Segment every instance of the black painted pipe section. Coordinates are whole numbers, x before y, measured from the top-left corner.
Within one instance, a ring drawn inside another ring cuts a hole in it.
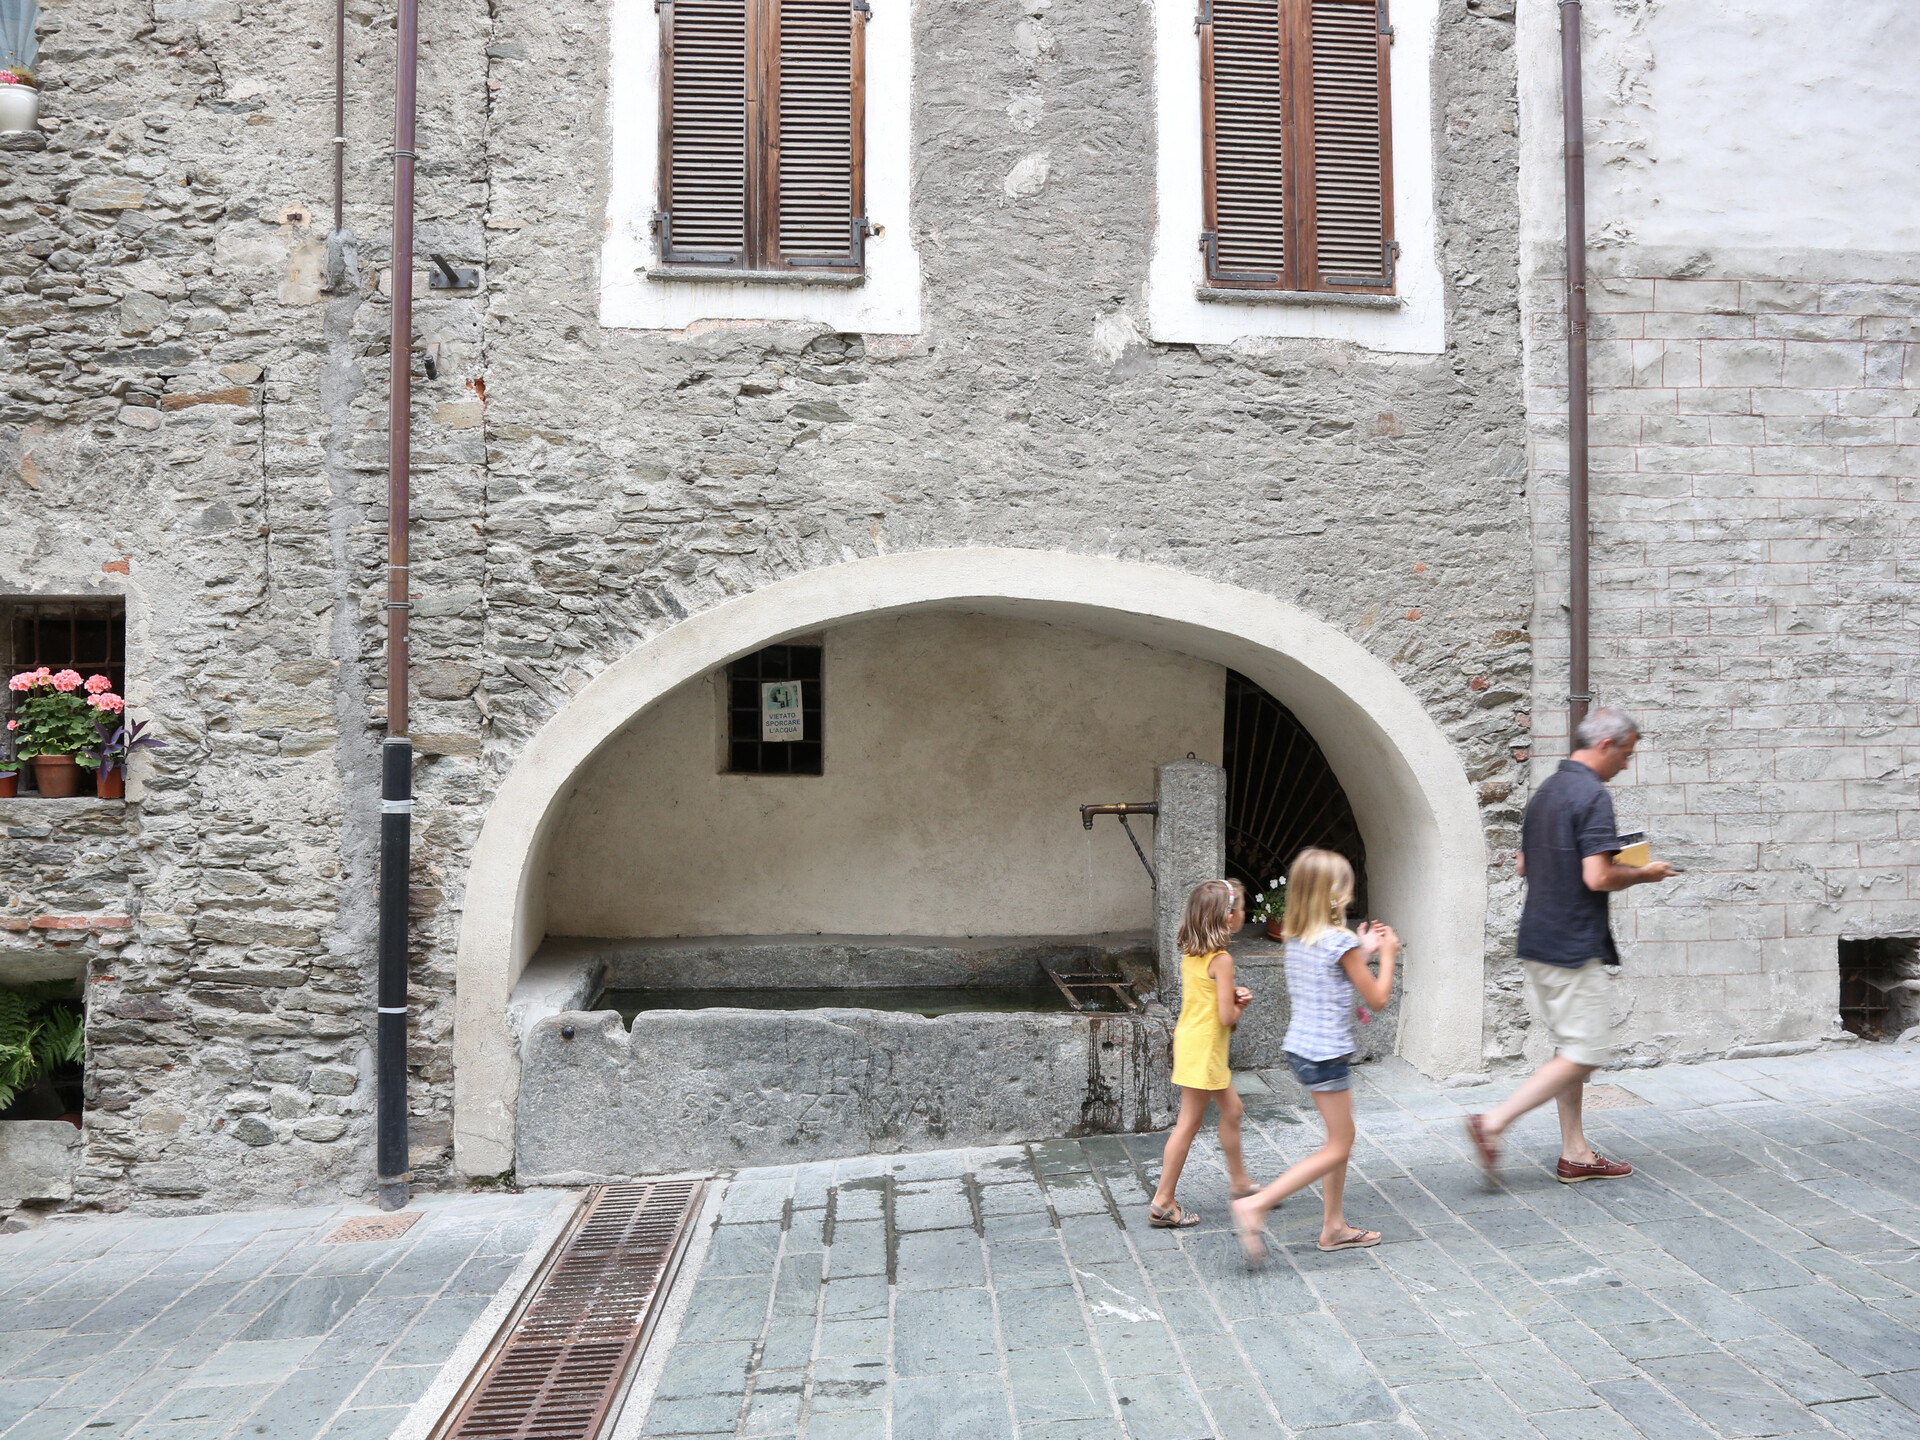
[[[407,943],[411,813],[411,742],[405,737],[389,737],[383,747],[381,845],[379,885],[377,1014],[377,1143],[378,1201],[383,1210],[403,1209],[409,1198],[407,1063],[408,956]]]

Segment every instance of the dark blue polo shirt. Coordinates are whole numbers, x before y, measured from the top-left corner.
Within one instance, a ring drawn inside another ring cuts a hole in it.
[[[1573,760],[1562,760],[1556,771],[1533,793],[1524,815],[1521,843],[1526,869],[1526,897],[1516,941],[1519,958],[1574,968],[1596,957],[1614,966],[1619,963],[1608,920],[1609,892],[1589,890],[1583,878],[1583,858],[1620,850],[1613,805],[1605,784],[1591,769]]]

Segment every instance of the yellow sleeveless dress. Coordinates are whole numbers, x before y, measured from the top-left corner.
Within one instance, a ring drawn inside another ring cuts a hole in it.
[[[1175,1085],[1212,1091],[1224,1090],[1232,1084],[1228,1056],[1231,1033],[1219,1020],[1217,983],[1208,975],[1208,966],[1222,951],[1216,951],[1204,956],[1182,955],[1183,1006],[1174,1031],[1172,1081]]]

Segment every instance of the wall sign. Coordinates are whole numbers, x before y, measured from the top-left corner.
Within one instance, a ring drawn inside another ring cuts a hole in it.
[[[798,681],[762,682],[761,695],[762,742],[796,742],[804,739],[804,720],[802,704],[802,683]]]

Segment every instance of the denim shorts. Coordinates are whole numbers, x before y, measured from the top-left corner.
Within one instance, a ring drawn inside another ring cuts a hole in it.
[[[1324,1093],[1345,1091],[1351,1089],[1350,1066],[1350,1055],[1326,1060],[1308,1060],[1289,1051],[1284,1053],[1294,1076],[1307,1091]]]

